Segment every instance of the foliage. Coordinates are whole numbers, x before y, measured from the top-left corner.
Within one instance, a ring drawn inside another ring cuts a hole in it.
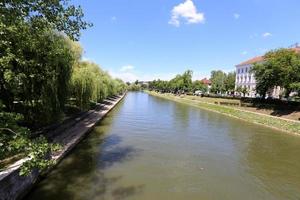
[[[181,75],[179,74],[174,78],[169,81],[155,80],[149,83],[149,89],[152,90],[156,90],[162,92],[182,93],[191,91],[193,86],[192,77],[193,72],[191,70],[187,70]]]
[[[33,169],[43,170],[48,168],[52,166],[55,162],[49,157],[51,153],[56,151],[60,149],[60,145],[48,143],[46,139],[42,136],[39,137],[34,139],[28,140],[27,141],[26,146],[23,146],[23,153],[27,156],[29,160],[25,161],[21,166],[19,174],[23,176],[26,176],[30,174]]]
[[[32,124],[38,123],[45,124],[57,119],[63,109],[68,93],[68,86],[74,58],[69,46],[67,44],[65,38],[53,32],[40,32],[40,34],[34,36],[24,43],[25,39],[18,42],[24,46],[21,50],[17,46],[16,49],[10,49],[15,52],[10,62],[5,64],[3,68],[0,71],[0,76],[3,76],[1,87],[1,98],[6,104],[9,111],[14,111],[13,102],[22,103],[23,107],[22,112],[26,118],[26,121]],[[1,61],[5,60],[5,56]],[[37,120],[39,119],[43,119],[43,121]]]
[[[238,86],[236,89],[236,93],[237,92],[241,94],[243,94],[244,98],[249,91],[247,87]]]
[[[78,39],[81,29],[84,29],[91,25],[83,20],[83,13],[80,7],[69,5],[68,0],[46,1],[39,0],[19,1],[0,1],[0,33],[1,37],[0,44],[0,98],[6,106],[6,110],[10,112],[20,112],[25,115],[26,120],[30,125],[41,124],[47,124],[58,119],[64,106],[68,91],[67,91],[73,63],[76,58],[76,53],[72,51],[68,37],[72,39]],[[15,110],[15,102],[22,106],[21,110]]]
[[[215,93],[220,94],[224,93],[226,90],[225,83],[227,76],[226,78],[226,73],[222,72],[224,71],[219,70],[217,71],[212,71],[211,74],[211,79],[210,79],[212,83],[211,90],[211,92]]]
[[[97,64],[81,61],[82,49],[74,40],[79,40],[80,30],[85,29],[91,25],[83,20],[84,15],[81,8],[70,4],[69,0],[44,1],[40,0],[12,0],[0,2],[0,103],[0,139],[0,160],[19,155],[29,158],[22,166],[20,173],[27,176],[33,168],[43,169],[48,167],[53,162],[46,158],[56,149],[57,145],[49,144],[43,136],[33,138],[28,127],[37,128],[58,121],[63,114],[65,104],[68,99],[74,98],[78,107],[87,108],[91,101],[98,102],[109,96],[125,91],[126,87],[122,81],[111,78],[108,73],[100,69]]]
[[[288,97],[292,90],[295,89],[295,83],[300,82],[300,54],[292,49],[280,49],[274,50],[269,52],[264,55],[264,62],[260,63],[256,63],[252,69],[256,79],[256,91],[263,97],[265,97],[268,90],[272,89],[277,86],[284,88],[286,92],[284,96]]]
[[[128,86],[128,90],[131,91],[141,91],[142,90],[142,86],[140,84],[132,83],[134,84],[129,84]]]
[[[199,91],[203,91],[201,92],[205,93],[209,90],[208,89],[207,85],[206,85],[200,81],[196,80],[198,81],[194,81],[192,84],[192,92]]]
[[[36,168],[42,170],[47,168],[52,165],[52,161],[45,158],[48,154],[59,149],[59,145],[49,144],[46,139],[42,136],[34,139],[30,138],[30,131],[26,128],[18,126],[18,122],[23,121],[23,116],[19,114],[3,112],[0,112],[0,160],[1,160],[14,155],[24,155],[29,159],[22,164],[20,171],[20,175],[28,175],[31,171],[31,170]]]
[[[0,1],[0,11],[1,15],[0,22],[2,26],[7,29],[1,29],[2,33],[11,28],[14,29],[19,27],[19,23],[28,23],[33,25],[36,30],[43,30],[47,29],[56,30],[59,32],[62,32],[68,36],[73,39],[78,39],[80,34],[80,30],[85,29],[92,25],[83,20],[84,15],[82,10],[80,6],[78,7],[69,4],[69,0],[57,0],[53,1],[35,0],[13,0],[9,1]]]
[[[230,93],[233,93],[235,89],[235,85],[236,73],[234,72],[229,72],[226,76],[226,78],[224,82],[225,90],[226,91]]]
[[[299,97],[300,91],[300,82],[296,82],[291,84],[290,85],[291,89],[296,92],[297,92],[297,93]]]
[[[100,102],[109,96],[116,95],[120,93],[125,91],[126,87],[125,83],[119,79],[114,79],[107,73],[102,70],[97,64],[87,61],[82,61],[77,64],[74,67],[71,80],[71,97],[75,98],[76,105],[82,109],[88,109],[91,101],[96,102]]]

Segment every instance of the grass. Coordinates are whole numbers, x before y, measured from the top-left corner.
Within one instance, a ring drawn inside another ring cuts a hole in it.
[[[176,96],[172,94],[163,94],[151,91],[146,91],[151,95],[160,97],[178,102],[186,104],[200,108],[216,112],[229,116],[250,122],[257,124],[266,126],[275,129],[295,134],[300,134],[300,123],[296,121],[288,120],[277,117],[274,117],[262,114],[239,109],[232,107],[215,104],[216,100],[212,98],[208,101],[199,97],[187,96]],[[229,99],[228,101],[232,102],[233,101],[239,101],[237,100],[233,100]]]

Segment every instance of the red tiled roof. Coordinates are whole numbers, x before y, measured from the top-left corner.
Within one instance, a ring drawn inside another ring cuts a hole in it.
[[[252,64],[256,63],[261,62],[265,59],[264,58],[263,56],[259,56],[252,58],[248,60],[237,65],[238,66],[240,66]],[[296,48],[291,48],[291,50],[296,51],[294,52],[300,53],[300,47],[294,47]]]
[[[206,85],[210,85],[211,83],[211,81],[206,78],[205,78],[201,80],[202,83]]]
[[[236,66],[240,66],[252,64],[259,62],[262,62],[264,60],[263,56],[258,56],[256,57],[255,57],[239,64]]]

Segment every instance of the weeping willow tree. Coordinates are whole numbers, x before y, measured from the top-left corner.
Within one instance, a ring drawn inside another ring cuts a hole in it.
[[[49,29],[39,30],[35,30],[31,25],[25,24],[21,24],[18,31],[22,32],[22,37],[16,37],[14,43],[18,44],[19,49],[15,51],[10,61],[0,70],[4,77],[1,81],[1,98],[5,105],[6,110],[10,112],[19,112],[23,114],[26,121],[30,127],[34,127],[44,125],[52,122],[60,118],[62,112],[68,95],[69,82],[75,58],[75,54],[72,49],[70,44],[65,36]],[[3,57],[0,61],[6,61],[7,59]]]
[[[38,128],[55,121],[61,116],[66,100],[69,96],[68,90],[74,61],[79,59],[77,54],[72,49],[71,41],[67,37],[75,41],[79,39],[80,31],[90,26],[84,19],[84,14],[80,6],[72,5],[72,2],[65,0],[47,1],[41,0],[11,0],[7,1],[0,1],[0,100],[3,104],[2,106],[0,102],[0,160],[16,156],[31,158],[23,164],[21,170],[21,174],[27,174],[34,168],[43,169],[52,163],[45,159],[50,152],[54,150],[53,145],[48,143],[45,137],[32,138],[31,129]]]
[[[126,89],[126,84],[122,81],[117,79],[113,79],[109,74],[101,69],[97,64],[87,61],[81,61],[75,65],[73,71],[71,81],[71,95],[75,100],[75,104],[82,109],[86,109],[90,108],[90,102],[100,102],[109,96],[115,95],[122,92]]]

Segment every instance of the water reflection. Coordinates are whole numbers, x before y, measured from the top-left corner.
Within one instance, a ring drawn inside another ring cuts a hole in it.
[[[120,182],[123,177],[119,175],[115,176],[107,176],[104,171],[116,164],[119,164],[128,161],[138,154],[138,150],[130,146],[120,146],[122,139],[119,135],[106,135],[103,133],[109,129],[106,129],[108,123],[106,121],[94,130],[92,133],[93,135],[84,141],[65,159],[59,165],[46,179],[42,180],[38,187],[26,198],[29,199],[60,199],[69,200],[67,199],[81,200],[85,199],[89,200],[98,199],[96,200],[106,199],[110,196],[114,199],[123,199],[142,191],[144,185],[118,186],[118,182]]]

